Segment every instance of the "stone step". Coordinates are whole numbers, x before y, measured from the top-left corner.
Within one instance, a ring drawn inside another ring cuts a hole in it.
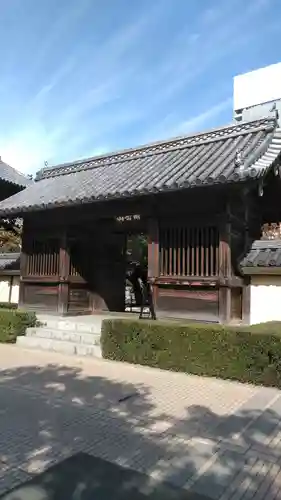
[[[78,317],[73,320],[64,319],[60,318],[50,318],[38,315],[38,319],[42,326],[49,329],[77,332],[88,333],[93,333],[100,334],[103,318],[99,317],[91,316],[88,321],[79,321]]]
[[[17,345],[26,349],[33,349],[49,351],[61,353],[68,355],[87,356],[99,358],[102,358],[100,346],[92,344],[84,344],[67,341],[56,340],[52,338],[46,338],[34,336],[17,336]]]
[[[68,330],[57,329],[45,327],[30,327],[26,329],[26,337],[33,337],[50,339],[62,341],[73,342],[77,344],[88,345],[100,345],[100,333],[92,333]]]

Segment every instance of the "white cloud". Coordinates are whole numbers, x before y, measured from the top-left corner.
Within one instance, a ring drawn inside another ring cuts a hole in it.
[[[154,104],[164,102],[173,97],[184,89],[188,92],[189,85],[204,74],[206,74],[226,56],[243,49],[251,40],[253,32],[257,35],[255,28],[256,19],[260,19],[263,11],[272,0],[248,0],[247,3],[241,0],[222,0],[216,3],[216,7],[208,8],[203,12],[197,22],[193,25],[194,32],[190,34],[190,25],[173,39],[169,50],[165,54],[165,58],[161,60],[154,70],[154,87],[159,90],[152,96]]]
[[[86,16],[88,10],[91,5],[92,0],[72,0],[72,2],[68,1],[68,8],[62,10],[60,17],[54,17],[54,20],[53,24],[49,26],[49,30],[42,39],[43,41],[40,45],[37,52],[35,50],[35,63],[34,68],[42,65],[48,56],[49,52],[54,48],[57,43],[61,43],[61,41],[66,32],[72,29]]]
[[[45,101],[51,91],[68,75],[74,70],[75,66],[75,61],[74,57],[70,57],[65,63],[52,74],[48,80],[40,89],[37,93],[32,100],[31,104],[38,105],[40,101]]]
[[[170,135],[178,135],[198,130],[230,106],[232,98],[220,101],[221,97],[217,96],[218,103],[195,116],[183,118],[183,111],[168,107],[169,100],[177,101],[177,96],[184,91],[193,101],[196,96],[190,93],[196,79],[206,74],[205,91],[209,91],[208,72],[218,66],[221,59],[244,47],[255,32],[255,19],[260,16],[271,0],[227,0],[217,0],[214,7],[206,9],[194,23],[183,23],[179,20],[180,28],[177,35],[173,34],[165,50],[160,50],[153,66],[148,69],[146,64],[151,54],[151,42],[154,36],[157,44],[157,27],[161,27],[162,20],[169,17],[169,8],[176,9],[180,4],[179,0],[156,0],[148,10],[138,4],[139,13],[131,23],[121,24],[104,42],[92,46],[82,41],[73,48],[53,70],[25,106],[23,119],[13,131],[0,139],[0,155],[13,166],[26,173],[31,173],[42,167],[45,160],[66,161],[107,151],[108,136],[121,127],[129,127],[142,118],[151,117],[151,127],[138,134],[136,142],[143,142],[140,137],[145,135],[145,142]],[[66,32],[76,27],[86,16],[92,0],[72,1],[67,12],[53,22],[34,58],[34,64],[28,73],[31,81],[36,77],[36,68],[42,66]],[[166,111],[166,118],[161,121],[157,114],[160,109]],[[53,96],[56,108],[51,107]],[[212,89],[214,95],[217,89]]]
[[[187,119],[179,121],[175,113],[169,114],[162,120],[158,126],[153,129],[152,128],[145,134],[141,137],[141,143],[145,143],[160,140],[167,138],[171,138],[192,133],[196,133],[202,131],[202,129],[209,128],[211,122],[225,110],[231,107],[232,101],[232,96],[219,102],[196,115],[187,118]]]
[[[118,32],[98,50],[98,54],[93,58],[93,64],[89,66],[89,60],[85,61],[86,66],[82,69],[88,76],[89,81],[85,92],[80,93],[78,99],[75,99],[60,113],[53,109],[55,126],[52,132],[48,132],[44,124],[44,115],[48,110],[48,101],[49,95],[60,82],[68,75],[73,82],[75,63],[75,57],[71,54],[67,61],[52,74],[46,84],[42,86],[28,104],[25,112],[26,117],[13,133],[0,138],[1,158],[12,166],[25,173],[33,173],[43,166],[45,160],[52,161],[53,157],[63,156],[63,146],[68,142],[70,152],[87,140],[79,133],[74,135],[71,129],[77,120],[90,111],[98,108],[119,98],[125,80],[130,78],[134,71],[134,67],[124,68],[112,75],[110,71],[110,59],[117,64],[119,58],[129,47],[133,40],[141,34],[141,29],[145,24],[146,18],[142,18],[132,25]],[[87,132],[87,139],[93,139],[98,135],[113,127],[131,120],[136,116],[135,112],[125,108],[122,115],[109,117],[97,114],[96,126]],[[83,14],[88,2],[83,1],[83,8],[73,8],[65,19],[59,19],[51,31],[40,51],[40,58],[42,58],[56,41],[59,34],[76,20],[76,14]],[[95,154],[101,154],[106,151],[105,147],[95,148],[93,143],[85,154],[91,156]],[[98,67],[102,77],[91,78],[92,67]],[[106,68],[107,72],[103,71],[101,64]],[[71,160],[70,156],[63,159]],[[100,66],[96,65],[99,59]]]
[[[33,126],[27,129],[21,129],[6,140],[0,143],[2,159],[10,165],[20,171],[26,174],[33,173],[44,166],[44,160],[51,156],[55,151],[56,139],[48,135],[40,123],[34,123]]]
[[[188,119],[178,124],[173,130],[171,135],[178,135],[185,134],[193,132],[198,132],[200,128],[204,127],[209,121],[213,119],[217,116],[223,111],[230,107],[232,102],[232,96],[226,99],[207,109],[199,114]]]
[[[96,139],[116,127],[123,126],[135,120],[144,110],[126,105],[121,113],[101,111],[103,106],[113,103],[123,96],[138,72],[138,63],[133,61],[129,63],[125,55],[140,41],[146,30],[155,20],[159,14],[163,0],[159,0],[148,10],[143,11],[132,24],[120,26],[104,43],[93,48],[89,65],[89,51],[87,47],[76,49],[68,57],[49,77],[26,106],[24,119],[14,132],[0,139],[1,156],[11,165],[25,173],[32,173],[41,168],[46,160],[53,164],[53,158],[61,158],[65,161],[106,151],[107,147],[95,147]],[[37,53],[32,71],[33,74],[64,33],[81,20],[90,5],[90,0],[84,0],[78,5],[76,1],[72,2],[67,14],[58,18],[51,27]],[[63,93],[64,84],[72,96],[61,109],[52,109],[51,124],[47,119],[48,129],[44,126],[48,112],[50,94],[59,89]],[[94,126],[88,127],[83,121],[91,113],[95,113]],[[85,144],[85,154],[81,155],[78,148]],[[81,130],[76,131],[79,122]],[[72,152],[76,157],[71,158]]]
[[[68,105],[62,112],[60,116],[60,121],[67,122],[70,120],[76,120],[90,111],[96,110],[106,104],[111,103],[119,99],[122,94],[122,88],[125,84],[126,80],[134,73],[135,69],[131,67],[118,72],[110,77],[94,81],[93,82],[88,89],[73,102]]]

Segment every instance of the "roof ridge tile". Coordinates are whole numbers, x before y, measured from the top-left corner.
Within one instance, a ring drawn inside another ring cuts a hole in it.
[[[257,120],[240,123],[231,124],[220,128],[215,128],[208,131],[188,135],[137,147],[114,152],[99,156],[87,158],[86,159],[45,168],[38,172],[36,179],[37,181],[56,176],[65,175],[80,171],[102,167],[116,163],[120,163],[129,159],[135,159],[187,148],[200,144],[203,145],[227,138],[239,137],[250,132],[254,133],[260,130],[265,130],[269,131],[274,129],[276,125],[276,120],[271,117]]]
[[[54,169],[47,169],[40,180],[21,192],[0,203],[0,214],[8,216],[13,214],[18,216],[31,211],[88,203],[177,191],[200,186],[209,186],[259,180],[272,167],[277,176],[277,160],[281,155],[281,138],[275,121],[271,119],[262,120],[235,125],[207,133],[180,139],[144,148],[87,160],[86,164],[81,162],[64,166],[63,176],[61,167]],[[237,168],[237,154],[238,150],[244,162],[244,168]],[[97,168],[93,172],[95,165],[108,166],[108,168]]]

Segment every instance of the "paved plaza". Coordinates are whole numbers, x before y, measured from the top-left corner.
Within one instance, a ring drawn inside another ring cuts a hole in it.
[[[190,499],[222,500],[281,499],[281,391],[235,383],[192,376],[100,360],[84,359],[34,351],[25,351],[15,346],[1,345],[0,353],[0,494],[36,477],[49,468],[75,455],[96,457],[145,475],[147,482],[166,483],[190,493]]]

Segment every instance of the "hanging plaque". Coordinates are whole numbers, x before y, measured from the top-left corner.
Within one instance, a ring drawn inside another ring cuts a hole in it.
[[[115,217],[115,220],[120,223],[136,221],[139,221],[141,218],[142,217],[138,214],[134,214],[132,215],[127,215],[119,216]]]

